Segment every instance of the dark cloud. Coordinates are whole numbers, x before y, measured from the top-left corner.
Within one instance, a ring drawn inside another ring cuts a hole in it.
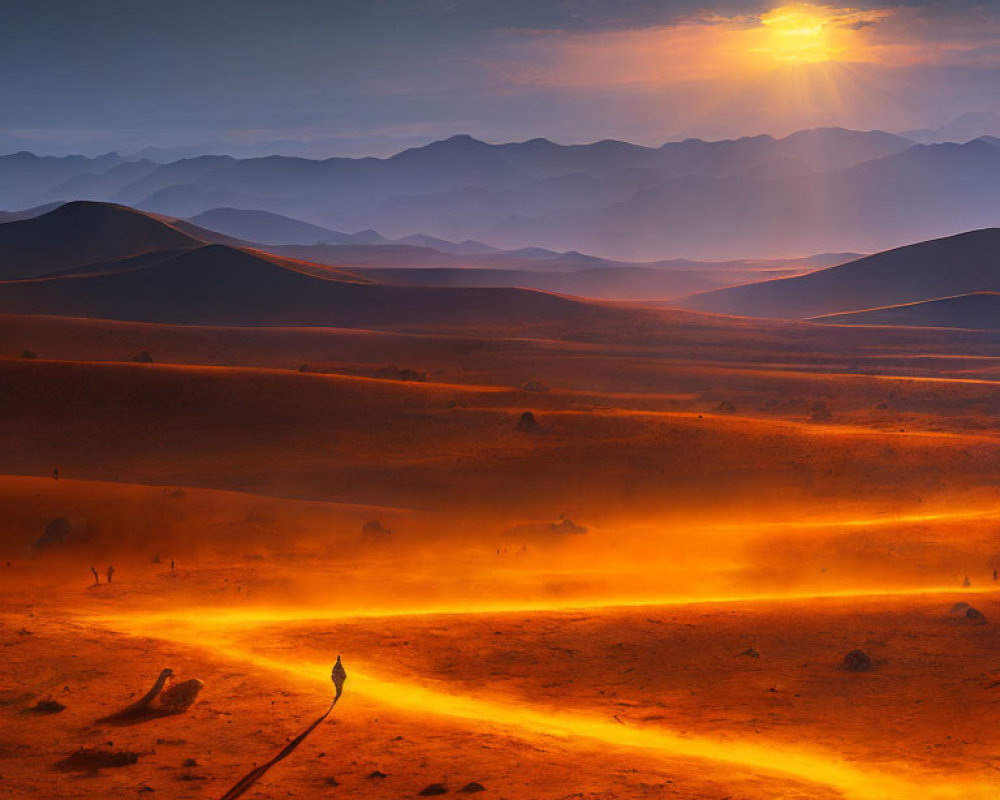
[[[606,135],[657,140],[684,129],[684,107],[659,115],[642,131],[649,90],[559,89],[509,84],[490,66],[510,59],[512,44],[533,32],[566,35],[665,26],[698,14],[757,15],[775,4],[746,0],[422,0],[33,0],[5,5],[0,26],[0,118],[8,141],[64,142],[66,148],[135,147],[203,142],[232,149],[262,147],[302,148],[312,153],[358,152],[367,140],[380,152],[463,129],[493,139],[547,135],[591,139]],[[933,18],[942,31],[973,19],[972,29],[1000,14],[993,3],[905,1],[901,3],[832,3],[870,8],[904,5],[917,17]],[[608,107],[616,108],[617,119],[607,117]]]

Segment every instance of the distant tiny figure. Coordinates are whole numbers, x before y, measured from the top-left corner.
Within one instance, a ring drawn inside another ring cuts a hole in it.
[[[109,585],[112,581],[113,575],[115,571],[113,565],[109,565],[107,572],[107,582]]]
[[[997,581],[998,579],[998,572],[997,568],[993,568],[993,581]]]
[[[176,577],[175,566],[175,561],[171,559],[171,573],[173,577]]]
[[[100,584],[99,578],[99,574],[95,567],[92,566],[90,569],[94,577],[94,584],[95,586]]]
[[[963,583],[963,588],[967,588],[971,587],[971,582],[969,577],[965,576]]]
[[[59,478],[59,471],[57,467],[53,469],[53,478],[56,480],[60,479]]]
[[[341,661],[341,657],[338,653],[337,661],[332,670],[331,678],[336,690],[334,702],[341,696],[347,675]]]

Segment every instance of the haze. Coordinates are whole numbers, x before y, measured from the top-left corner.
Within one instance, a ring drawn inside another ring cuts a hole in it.
[[[920,2],[834,4],[617,0],[159,1],[17,3],[0,20],[0,797],[48,800],[148,797],[182,800],[372,799],[480,795],[486,800],[993,800],[1000,795],[1000,176],[1000,13],[994,3]]]

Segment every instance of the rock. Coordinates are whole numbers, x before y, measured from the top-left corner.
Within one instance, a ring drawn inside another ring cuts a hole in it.
[[[970,604],[966,602],[962,601],[963,602],[958,602],[953,605],[948,613],[955,614],[963,614],[970,608]]]
[[[378,770],[374,770],[365,777],[368,779],[384,779],[388,775]]]
[[[742,656],[760,659],[760,654],[754,647],[750,647],[743,651],[738,655]]]
[[[38,714],[54,714],[63,711],[66,707],[62,704],[56,701],[49,699],[39,701],[36,705],[29,709],[30,712]]]
[[[373,520],[366,523],[362,527],[362,534],[366,536],[380,538],[387,537],[392,534],[392,530],[385,528],[379,520]]]
[[[570,518],[563,516],[558,523],[552,523],[551,528],[553,533],[560,534],[582,535],[587,533],[588,529],[584,526],[574,523]]]
[[[26,359],[36,359],[38,354],[29,349],[24,349],[21,353],[21,358]]]
[[[531,411],[526,411],[521,414],[516,427],[517,431],[524,433],[532,433],[537,431],[538,425],[534,415]]]
[[[190,768],[190,767],[194,767],[199,766],[199,762],[193,758],[186,758],[182,764],[182,766]]]
[[[56,768],[62,771],[73,772],[96,773],[99,769],[124,767],[137,763],[140,754],[128,751],[122,751],[104,750],[96,748],[81,748],[57,763]]]
[[[458,791],[462,793],[476,793],[480,792],[485,791],[485,787],[481,784],[475,781],[473,781],[468,783],[460,789]]]
[[[965,613],[965,618],[981,623],[986,623],[986,616],[980,611],[973,607],[969,607]]]
[[[147,351],[142,351],[131,358],[131,362],[142,363],[153,363],[154,360],[151,354]]]
[[[194,703],[205,684],[200,679],[190,679],[173,685],[161,694],[159,700],[160,709],[167,714],[177,714],[185,712]]]
[[[53,519],[47,524],[44,533],[33,543],[33,547],[41,549],[65,544],[71,539],[73,532],[73,525],[64,517],[58,517]]]
[[[874,663],[869,655],[860,649],[856,649],[849,652],[844,658],[841,668],[848,671],[857,672],[871,671],[874,667]]]
[[[735,404],[728,400],[723,400],[717,405],[716,410],[723,413],[733,413],[737,410]]]
[[[536,380],[530,380],[521,385],[521,390],[529,392],[542,393],[550,391],[550,387]]]
[[[435,796],[444,794],[448,792],[448,788],[442,783],[435,783],[426,787],[417,794],[420,796]]]

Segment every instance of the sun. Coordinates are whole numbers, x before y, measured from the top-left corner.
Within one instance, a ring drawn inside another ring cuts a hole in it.
[[[846,56],[844,30],[835,11],[826,7],[803,4],[794,4],[776,8],[760,17],[760,46],[755,49],[777,61],[799,63],[818,63],[838,60]]]

